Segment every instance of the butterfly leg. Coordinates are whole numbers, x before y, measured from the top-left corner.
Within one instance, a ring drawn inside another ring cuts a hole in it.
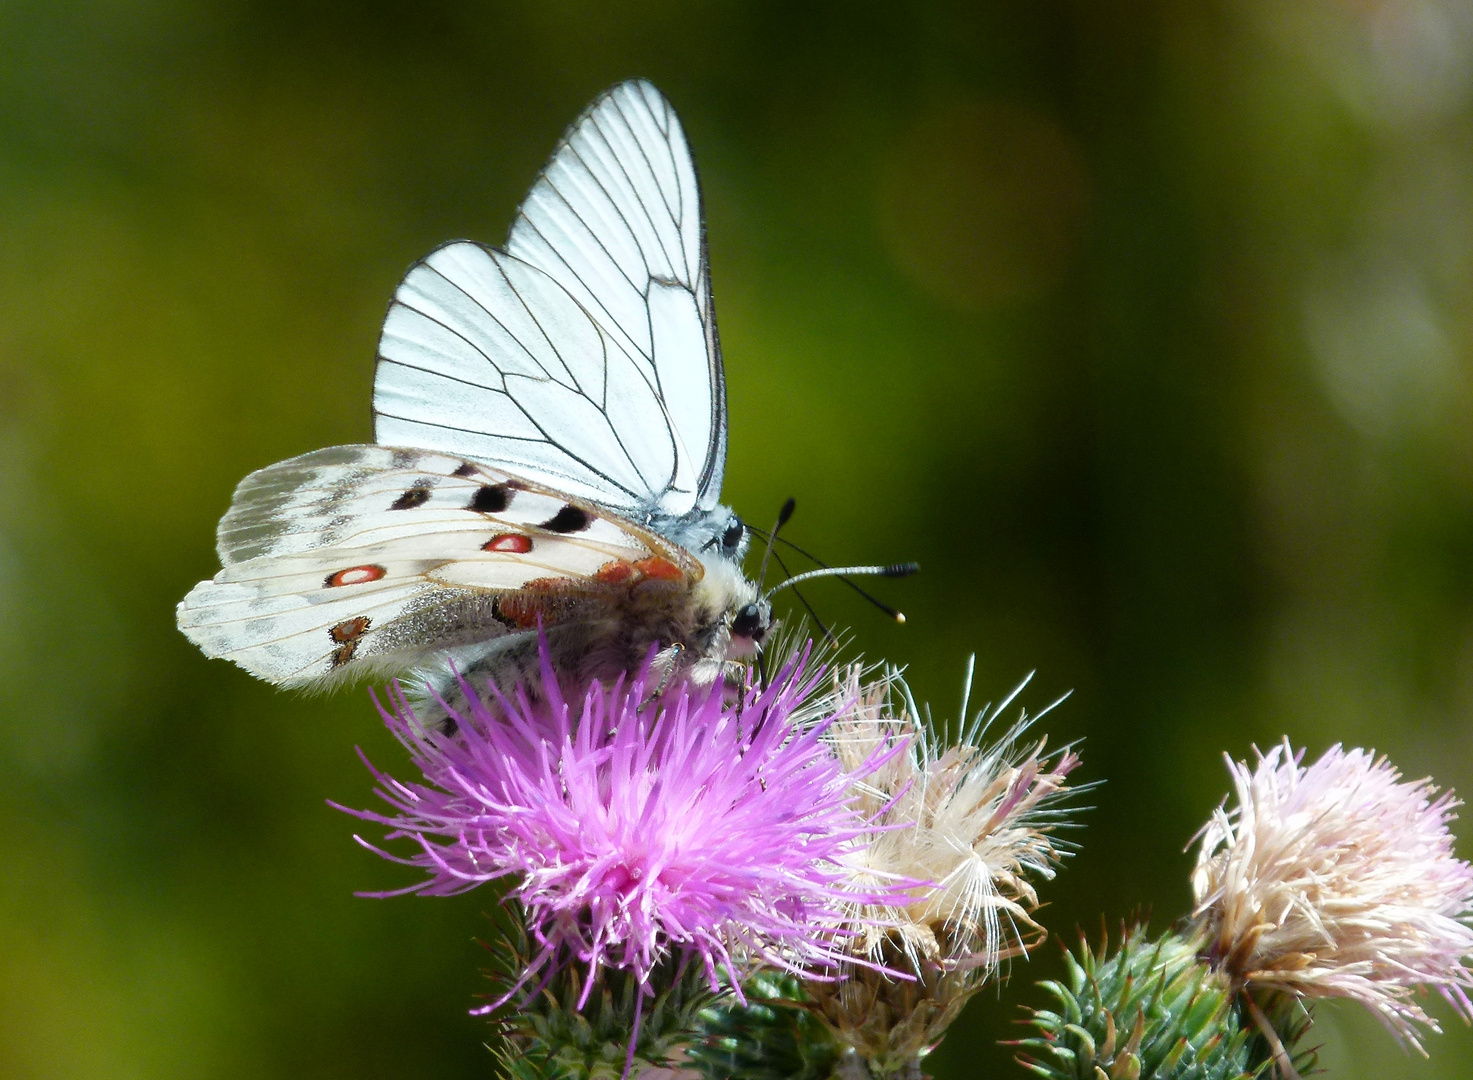
[[[652,663],[652,669],[664,668],[659,683],[640,706],[641,710],[662,697],[678,667],[680,659],[687,650],[683,644],[675,643],[667,649],[657,653]]]

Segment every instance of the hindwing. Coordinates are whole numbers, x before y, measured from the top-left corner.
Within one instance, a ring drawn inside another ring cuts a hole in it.
[[[589,502],[570,498],[478,462],[431,452],[375,446],[339,446],[310,453],[255,472],[242,481],[216,535],[224,570],[193,589],[177,608],[180,629],[208,655],[230,659],[261,678],[282,685],[304,685],[335,675],[403,670],[465,645],[601,617],[637,590],[689,589],[704,573],[698,561],[676,545]]]

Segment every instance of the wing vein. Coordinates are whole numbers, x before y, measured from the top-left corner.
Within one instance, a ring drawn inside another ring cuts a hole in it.
[[[666,216],[678,236],[681,232],[679,219],[672,212],[659,181],[659,175],[632,123],[624,112],[621,104],[616,97],[612,102],[614,110],[624,122],[634,144],[649,171]],[[612,157],[628,182],[637,201],[654,228],[655,238],[672,269],[678,266],[685,266],[684,258],[677,259],[671,257],[657,224],[655,211],[646,202],[639,185],[615,152]],[[600,118],[594,117],[593,125],[610,145],[611,152],[613,148],[600,122]],[[677,179],[676,185],[678,190],[678,169],[671,168]],[[648,271],[648,258],[645,265]]]
[[[502,435],[497,433],[465,428],[381,411],[379,415],[419,425],[436,427],[452,431],[488,436],[509,441],[532,443],[546,443],[559,449],[568,457],[581,465],[613,486],[635,498],[639,495],[561,444],[549,436],[535,418],[528,417],[529,421],[536,427],[543,436],[541,440],[523,436]],[[563,479],[573,481],[577,479],[564,473],[560,473]]]

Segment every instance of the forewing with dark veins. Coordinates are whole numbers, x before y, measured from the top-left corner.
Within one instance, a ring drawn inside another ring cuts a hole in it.
[[[324,449],[262,469],[243,479],[217,533],[223,570],[191,591],[178,608],[179,627],[208,655],[231,660],[259,677],[280,685],[304,685],[335,675],[404,671],[458,646],[596,617],[629,589],[688,587],[702,576],[700,564],[676,546],[591,504],[549,491],[486,465],[443,454],[374,446],[347,446]]]
[[[381,444],[417,447],[505,465],[527,479],[644,520],[647,513],[674,519],[719,503],[727,434],[724,378],[711,299],[697,177],[683,132],[670,103],[647,81],[623,82],[598,98],[568,131],[518,212],[504,252],[463,240],[444,245],[411,268],[396,293],[383,327],[374,392],[375,438]]]

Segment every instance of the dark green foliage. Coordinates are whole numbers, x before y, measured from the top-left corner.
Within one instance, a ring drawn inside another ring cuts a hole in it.
[[[700,1012],[703,1041],[689,1052],[692,1060],[710,1080],[822,1080],[831,1075],[839,1058],[839,1048],[825,1024],[814,1014],[797,979],[789,975],[762,971],[748,980],[743,989],[749,1003],[744,1007],[730,996]]]
[[[578,965],[565,965],[544,989],[524,1000],[515,997],[494,1019],[501,1040],[494,1050],[506,1080],[618,1080],[624,1074],[635,1017],[638,983],[629,972],[601,969],[582,1009],[577,1008],[585,977]],[[710,990],[704,971],[694,964],[681,969],[672,961],[656,969],[649,981],[656,994],[644,998],[640,1013],[632,1074],[642,1067],[677,1068],[685,1064],[687,1052],[699,1035],[699,1014],[719,998]],[[525,951],[515,945],[506,945],[492,973],[503,994],[525,965]]]
[[[1251,1080],[1274,1075],[1269,1045],[1243,1011],[1227,981],[1199,959],[1196,941],[1173,933],[1153,942],[1141,927],[1127,932],[1118,953],[1107,958],[1106,942],[1096,955],[1083,941],[1077,953],[1066,954],[1066,980],[1040,984],[1057,1000],[1056,1011],[1035,1010],[1030,1021],[1039,1034],[1019,1041],[1019,1062],[1036,1075],[1053,1080]],[[1306,1013],[1291,1002],[1281,1002],[1266,1010],[1286,1046],[1292,1047],[1308,1026]],[[1311,1054],[1300,1054],[1293,1063],[1301,1075],[1314,1063]]]

